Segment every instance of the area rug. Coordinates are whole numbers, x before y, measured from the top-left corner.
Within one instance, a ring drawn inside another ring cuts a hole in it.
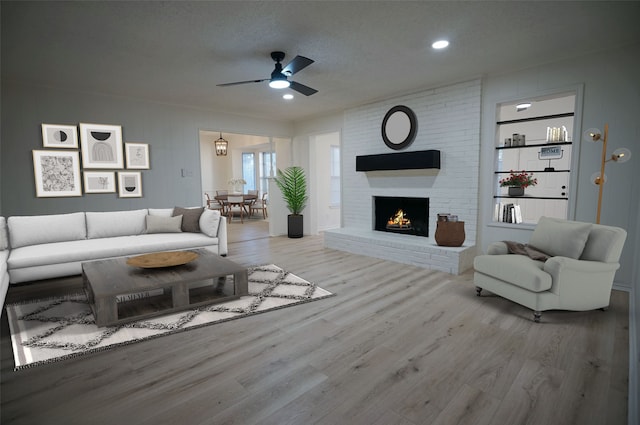
[[[85,294],[68,295],[64,297],[7,305],[7,312],[10,328],[16,370],[76,357],[174,333],[222,322],[325,298],[334,294],[274,265],[252,267],[248,269],[249,295],[234,300],[112,327],[97,327]]]

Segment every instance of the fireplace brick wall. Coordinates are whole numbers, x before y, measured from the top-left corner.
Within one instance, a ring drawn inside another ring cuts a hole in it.
[[[426,197],[430,199],[429,223],[432,235],[436,228],[437,213],[449,213],[458,215],[460,221],[465,221],[466,243],[475,244],[477,228],[480,133],[481,80],[474,80],[428,90],[351,109],[345,112],[342,146],[342,212],[343,216],[342,227],[365,230],[372,230],[373,196],[391,196]],[[355,172],[356,155],[382,154],[395,152],[384,144],[381,134],[381,124],[386,112],[395,105],[406,105],[415,112],[418,122],[418,130],[414,142],[401,152],[435,149],[441,150],[441,170],[364,172]]]

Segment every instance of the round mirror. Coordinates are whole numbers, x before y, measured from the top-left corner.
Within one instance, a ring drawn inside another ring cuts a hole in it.
[[[409,108],[401,104],[390,109],[386,114],[382,123],[382,137],[386,145],[392,149],[397,150],[402,149],[410,145],[413,141],[416,135],[417,129],[417,119],[413,111]]]

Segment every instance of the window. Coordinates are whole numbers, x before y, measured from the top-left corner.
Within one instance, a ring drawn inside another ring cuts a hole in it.
[[[251,152],[249,153],[242,153],[242,174],[243,178],[246,182],[245,191],[250,190],[256,190],[255,167],[255,154]]]
[[[259,171],[260,181],[260,187],[259,189],[261,194],[268,192],[268,178],[276,175],[275,167],[276,161],[276,152],[260,152],[260,167]]]
[[[330,207],[340,207],[340,150],[339,146],[331,145],[330,148],[331,173],[330,176]]]

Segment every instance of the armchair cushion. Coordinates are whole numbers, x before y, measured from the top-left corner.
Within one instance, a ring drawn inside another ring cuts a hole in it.
[[[526,256],[520,255],[507,255],[483,255],[477,256],[474,260],[474,268],[476,272],[482,273],[523,288],[533,292],[542,292],[550,289],[552,284],[551,275],[543,270],[545,262],[535,261]]]
[[[546,253],[552,256],[562,256],[577,259],[581,256],[593,225],[586,223],[556,219],[547,217],[541,217],[530,239],[529,244],[537,249]]]

